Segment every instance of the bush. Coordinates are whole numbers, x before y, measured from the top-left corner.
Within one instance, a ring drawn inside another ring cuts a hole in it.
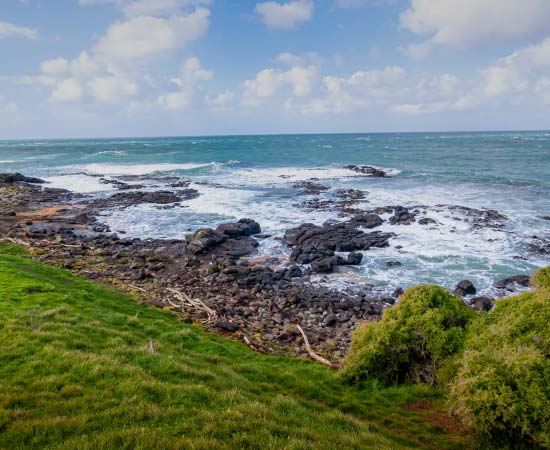
[[[531,283],[535,288],[539,288],[544,289],[542,288],[550,289],[550,267],[546,267],[538,271],[532,276]]]
[[[550,448],[550,333],[548,329],[550,322],[550,290],[542,289],[536,292],[530,292],[498,301],[495,308],[485,318],[472,326],[464,347],[464,353],[460,359],[457,374],[450,388],[450,406],[452,411],[459,415],[467,426],[489,440],[515,448],[521,447],[530,448],[537,446]],[[548,279],[549,271],[545,269],[537,274],[537,283]]]
[[[372,377],[387,385],[399,383],[412,383],[423,382],[433,385],[437,384],[439,371],[451,357],[461,350],[465,336],[465,327],[476,315],[463,301],[437,286],[427,285],[412,288],[406,291],[397,305],[385,311],[382,321],[363,325],[355,331],[343,374],[348,381],[356,383]]]

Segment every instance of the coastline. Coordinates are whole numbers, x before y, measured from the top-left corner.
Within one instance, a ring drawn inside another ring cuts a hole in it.
[[[302,327],[314,351],[339,364],[349,348],[352,333],[360,323],[379,319],[384,309],[397,301],[401,290],[385,295],[366,289],[336,289],[316,282],[319,276],[341,266],[357,264],[373,248],[388,246],[392,234],[375,230],[385,221],[378,214],[393,213],[389,221],[397,227],[416,221],[415,211],[398,206],[370,212],[353,206],[363,197],[360,191],[349,190],[342,193],[332,205],[348,216],[347,220],[318,226],[306,223],[286,231],[283,243],[288,246],[290,255],[287,260],[257,255],[257,248],[262,239],[261,225],[251,218],[219,225],[216,229],[203,229],[178,239],[150,239],[128,238],[112,232],[101,221],[101,212],[109,208],[148,203],[170,208],[174,202],[194,198],[198,195],[184,179],[171,179],[171,189],[144,190],[134,184],[129,188],[129,179],[110,181],[121,191],[107,198],[97,199],[60,189],[52,189],[39,180],[20,177],[0,183],[0,227],[5,240],[26,245],[36,260],[67,269],[77,274],[131,293],[147,304],[177,312],[182,320],[200,322],[208,329],[244,342],[254,350],[265,353],[309,356],[302,334],[296,325]],[[505,217],[491,210],[482,212],[476,226],[498,226]],[[528,278],[502,280],[503,295],[514,289],[528,284]],[[369,166],[350,166],[350,170],[362,172],[367,176],[384,177],[384,173]],[[472,307],[485,310],[491,306],[492,299],[470,296]],[[297,184],[299,188],[313,194],[323,191],[323,184],[308,182]]]

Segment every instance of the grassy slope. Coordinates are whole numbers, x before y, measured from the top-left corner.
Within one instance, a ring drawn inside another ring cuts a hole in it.
[[[462,439],[427,420],[435,411],[416,412],[418,408],[402,406],[433,396],[438,405],[437,394],[423,387],[404,387],[380,390],[373,387],[360,391],[342,384],[337,373],[314,362],[257,355],[243,345],[204,332],[196,326],[180,323],[172,313],[148,308],[123,295],[74,277],[67,272],[30,261],[18,248],[0,245],[0,448],[131,449],[189,448],[200,449],[247,448],[277,449],[288,448],[393,448],[459,448]]]

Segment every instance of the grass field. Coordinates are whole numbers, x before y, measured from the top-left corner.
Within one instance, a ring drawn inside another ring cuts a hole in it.
[[[468,444],[442,410],[441,393],[423,386],[382,388],[372,384],[359,389],[345,385],[337,372],[314,362],[259,355],[238,343],[204,332],[200,327],[180,322],[174,314],[138,304],[134,299],[74,277],[68,272],[33,262],[19,248],[2,245],[0,249],[0,449],[40,448],[71,449],[242,449],[400,449],[419,448],[442,449],[464,448]]]

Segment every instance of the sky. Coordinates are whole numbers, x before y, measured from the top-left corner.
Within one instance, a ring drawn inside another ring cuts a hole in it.
[[[0,139],[41,138],[239,134],[550,129],[550,0],[304,0],[276,1],[168,0],[0,0]]]

